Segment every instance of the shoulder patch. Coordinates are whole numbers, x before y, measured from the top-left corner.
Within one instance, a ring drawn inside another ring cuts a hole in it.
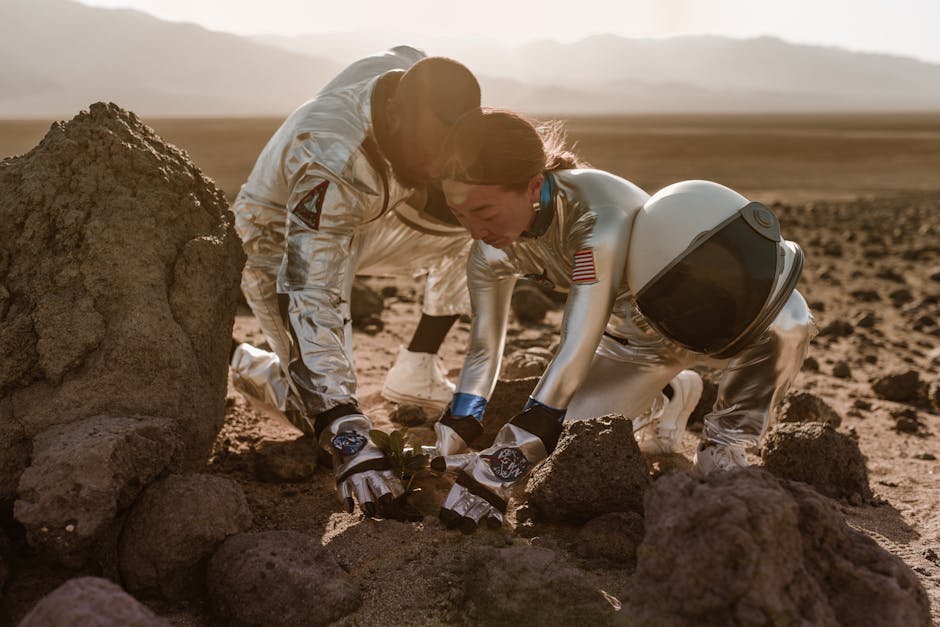
[[[577,284],[592,284],[598,282],[593,250],[587,249],[575,253],[572,274],[572,283]]]
[[[304,196],[293,210],[294,215],[310,228],[318,231],[323,203],[329,185],[329,181],[323,181],[317,185]]]

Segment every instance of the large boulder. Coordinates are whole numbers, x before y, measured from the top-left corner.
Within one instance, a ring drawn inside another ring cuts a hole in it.
[[[210,602],[217,617],[227,625],[245,626],[288,625],[296,627],[326,625],[358,609],[362,602],[358,587],[346,574],[319,539],[294,531],[269,531],[265,532],[236,534],[225,540],[210,560],[207,575]]]
[[[848,526],[834,504],[803,484],[781,480],[762,470],[754,468],[732,472],[715,472],[702,481],[680,472],[663,476],[647,491],[645,501],[645,537],[637,551],[638,561],[623,614],[631,616],[631,624],[683,626],[704,625],[888,625],[925,626],[930,624],[929,598],[914,572],[898,558],[879,547],[875,541]]]
[[[24,526],[29,544],[44,554],[70,567],[79,567],[91,556],[96,540],[107,534],[113,520],[130,506],[143,488],[165,470],[174,466],[174,458],[182,447],[171,420],[163,418],[138,418],[97,416],[47,429],[35,437],[32,463],[21,476],[14,514],[18,522]]]
[[[618,414],[567,423],[553,454],[533,471],[525,487],[526,515],[538,521],[581,523],[601,515],[614,512],[642,512],[644,493],[650,483],[647,465],[633,436],[632,422]]]
[[[170,623],[158,616],[111,581],[96,577],[82,577],[71,579],[40,600],[18,625],[22,627],[63,627],[70,626],[95,627],[170,627]]]
[[[186,461],[203,462],[223,421],[229,349],[243,255],[223,193],[178,149],[167,144],[133,114],[99,102],[66,123],[54,123],[41,143],[25,155],[0,161],[0,400],[0,412],[6,432],[14,422],[28,441],[49,429],[98,415],[151,416],[171,419],[183,445]],[[25,467],[18,442],[0,444],[0,488],[11,485]]]
[[[252,525],[252,517],[242,488],[234,480],[203,474],[173,475],[150,485],[131,510],[123,529],[120,546],[120,570],[123,582],[131,592],[160,596],[171,601],[191,599],[203,593],[206,563],[221,542],[230,535],[247,530]]]

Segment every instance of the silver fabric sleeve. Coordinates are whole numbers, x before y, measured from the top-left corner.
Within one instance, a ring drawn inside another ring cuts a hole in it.
[[[557,409],[567,409],[571,399],[588,375],[595,349],[603,333],[623,278],[634,214],[624,212],[615,208],[601,208],[597,211],[585,214],[572,226],[569,246],[574,250],[592,252],[596,276],[596,282],[581,284],[574,280],[568,296],[561,331],[559,348],[531,396],[536,401]]]
[[[467,268],[468,284],[473,315],[467,355],[455,391],[489,399],[497,381],[506,335],[511,298],[516,279],[512,274],[505,256],[502,252],[478,241],[472,245]]]

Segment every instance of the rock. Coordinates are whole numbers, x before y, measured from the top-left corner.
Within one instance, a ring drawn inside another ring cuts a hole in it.
[[[854,323],[856,327],[868,329],[874,327],[878,321],[878,317],[872,312],[866,312],[861,314],[858,319]]]
[[[519,322],[525,324],[533,324],[542,322],[546,314],[553,306],[552,302],[539,288],[521,282],[515,288],[511,301],[511,309]]]
[[[895,419],[895,430],[901,433],[917,434],[924,425],[919,419],[916,411],[910,408],[905,408],[900,410],[891,412],[892,417]]]
[[[168,419],[97,416],[69,424],[52,427],[36,436],[33,441],[34,451],[32,462],[21,478],[14,510],[15,519],[25,527],[29,544],[41,552],[69,567],[79,567],[90,557],[92,547],[119,513],[127,509],[142,490],[163,471],[174,466],[174,458],[182,447],[176,436],[173,422]]]
[[[914,297],[910,289],[905,287],[906,288],[899,288],[890,292],[889,296],[894,306],[898,307],[899,306],[910,302],[914,300]]]
[[[358,327],[372,321],[373,318],[377,318],[384,310],[384,301],[381,295],[359,281],[353,281],[350,303],[350,314],[353,325]]]
[[[64,626],[101,627],[169,627],[170,623],[154,614],[149,608],[139,602],[114,583],[106,579],[95,577],[80,577],[69,580],[41,599],[17,626],[22,627],[51,627]]]
[[[698,625],[897,625],[926,626],[930,624],[929,602],[924,588],[910,568],[871,539],[847,526],[841,514],[831,503],[806,486],[779,479],[759,469],[713,473],[703,481],[678,472],[659,478],[645,495],[646,535],[638,550],[637,568],[631,583],[629,599],[622,612],[638,625],[667,625],[679,627]]]
[[[464,595],[471,605],[469,616],[471,624],[490,625],[535,625],[558,626],[577,624],[588,625],[609,624],[619,607],[613,605],[583,572],[566,562],[549,548],[530,546],[513,546],[505,548],[481,547],[474,550],[467,560],[463,577]]]
[[[889,374],[879,378],[872,384],[872,389],[877,396],[886,400],[901,402],[911,402],[917,400],[920,390],[920,376],[916,370],[910,370],[905,372]]]
[[[838,499],[847,499],[854,503],[869,502],[873,497],[870,487],[864,458],[860,451],[856,440],[840,433],[826,423],[782,423],[773,428],[765,438],[761,452],[764,467],[775,475],[787,479],[807,483],[826,496]]]
[[[534,376],[521,379],[499,379],[487,405],[483,423],[484,431],[470,446],[479,450],[488,447],[492,442],[497,431],[514,416],[522,411],[530,395],[539,381],[539,377]]]
[[[549,349],[538,347],[532,347],[514,352],[505,360],[503,367],[503,377],[507,379],[520,379],[530,377],[540,377],[554,356]]]
[[[228,538],[210,559],[207,575],[210,602],[217,617],[227,625],[250,626],[267,626],[276,620],[276,624],[298,626],[326,625],[358,609],[362,602],[358,587],[348,577],[319,539],[294,531],[268,531],[238,534]]]
[[[834,377],[845,379],[850,379],[852,375],[851,369],[848,363],[844,360],[840,360],[833,364],[832,373]]]
[[[567,423],[555,450],[547,460],[535,468],[525,486],[525,495],[530,515],[534,520],[573,523],[583,522],[604,514],[614,512],[642,512],[643,493],[650,483],[646,462],[634,439],[631,421],[618,415]]]
[[[822,399],[810,393],[802,392],[788,395],[784,409],[781,415],[781,422],[801,423],[812,422],[822,422],[836,428],[842,423],[842,417]]]
[[[151,485],[138,500],[127,519],[121,539],[119,565],[123,582],[130,591],[177,601],[197,598],[203,593],[205,567],[207,560],[227,536],[249,529],[253,521],[241,486],[229,479],[203,474],[185,475],[173,475]]]
[[[576,550],[580,555],[588,557],[600,557],[616,562],[630,562],[635,559],[637,547],[643,539],[644,531],[644,524],[643,517],[635,512],[614,512],[602,515],[587,522],[580,530]]]
[[[263,440],[256,445],[252,451],[254,470],[255,474],[260,481],[277,483],[284,482],[302,482],[310,479],[316,471],[319,456],[321,451],[313,436],[309,435],[290,440]]]
[[[854,330],[852,324],[844,320],[834,320],[819,331],[819,336],[828,336],[836,338],[842,337],[846,337],[852,334]]]
[[[0,331],[0,398],[10,395],[27,439],[52,427],[103,415],[171,418],[181,438],[185,460],[194,466],[204,462],[223,420],[230,344],[244,256],[224,194],[194,166],[183,152],[167,144],[134,115],[112,104],[96,103],[66,123],[54,123],[42,142],[27,154],[3,161],[0,167],[0,256],[6,260],[0,273],[7,309]]]
[[[804,359],[802,366],[802,370],[809,372],[819,372],[819,364],[817,360],[813,357],[809,356]]]
[[[870,289],[858,289],[850,291],[850,295],[856,300],[862,302],[876,302],[881,300],[881,297],[877,291]]]
[[[428,421],[428,417],[423,408],[417,405],[401,404],[394,409],[389,416],[392,422],[406,426],[417,426],[426,424]]]

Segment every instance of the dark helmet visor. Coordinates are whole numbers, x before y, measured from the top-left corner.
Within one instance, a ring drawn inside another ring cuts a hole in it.
[[[650,324],[664,336],[693,351],[708,354],[717,354],[745,332],[760,314],[768,300],[778,272],[778,244],[759,233],[739,214],[712,232],[697,246],[691,248],[637,294],[637,307]]]

